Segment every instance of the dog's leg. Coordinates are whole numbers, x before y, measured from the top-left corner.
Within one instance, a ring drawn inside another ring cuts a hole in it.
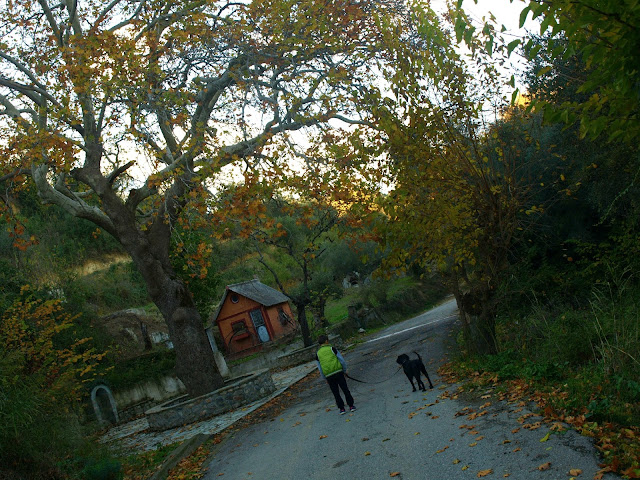
[[[424,365],[421,365],[421,370],[423,374],[424,374],[428,381],[430,389],[432,389],[434,388],[429,376]]]

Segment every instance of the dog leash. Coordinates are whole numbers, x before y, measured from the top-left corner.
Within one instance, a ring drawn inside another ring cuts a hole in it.
[[[377,384],[382,383],[389,380],[391,378],[403,367],[401,365],[393,374],[386,379],[376,382],[365,381],[355,378],[351,376],[345,372],[344,375],[348,378],[354,381],[367,384]]]

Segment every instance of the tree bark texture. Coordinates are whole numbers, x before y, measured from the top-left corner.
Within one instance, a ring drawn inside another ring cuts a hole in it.
[[[296,307],[298,319],[298,323],[300,324],[303,342],[304,346],[307,347],[312,345],[312,341],[310,331],[307,320],[306,315],[306,303],[295,303]]]
[[[224,385],[224,380],[218,371],[212,349],[205,331],[201,317],[195,306],[193,299],[186,285],[176,277],[168,261],[168,254],[166,254],[166,263],[153,257],[149,248],[144,250],[139,247],[129,251],[134,262],[145,280],[149,295],[164,317],[168,327],[170,337],[176,352],[176,373],[185,386],[190,396],[198,396],[220,388]]]

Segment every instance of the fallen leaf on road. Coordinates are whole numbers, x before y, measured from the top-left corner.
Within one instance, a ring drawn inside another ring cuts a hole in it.
[[[371,452],[367,451],[363,454],[366,456],[372,455],[371,454]]]
[[[445,450],[449,448],[449,446],[446,446],[441,449],[436,451],[436,453],[441,453],[445,451]]]
[[[580,475],[583,473],[581,469],[572,469],[569,471],[569,475],[575,477]]]
[[[390,475],[390,477],[396,477],[400,475],[400,472],[392,472]]]
[[[470,466],[466,465],[464,466],[463,466],[461,470],[464,471],[468,469],[469,467]]]
[[[413,435],[420,435],[420,432],[417,432]]]
[[[327,435],[322,435],[318,438],[321,439],[327,438]]]
[[[477,442],[474,442],[468,445],[471,447],[475,447],[477,444]]]
[[[481,440],[485,438],[484,436],[480,436],[475,439],[476,441],[476,442]]]
[[[511,443],[511,440],[506,439],[505,440],[504,439],[502,443],[503,445],[506,444]]]
[[[539,440],[540,442],[544,442],[548,441],[550,436],[550,432],[548,432],[544,437]]]
[[[460,462],[460,460],[458,459],[454,459],[452,463],[455,464],[461,463]]]
[[[516,428],[512,430],[511,433],[515,434],[516,433],[520,430],[520,428]]]
[[[391,440],[390,439],[390,438],[386,438],[381,441],[384,442]]]
[[[297,422],[293,425],[294,427],[301,424],[301,422],[299,421]]]
[[[435,419],[439,418],[440,417],[436,415],[437,416],[433,416],[430,418]]]
[[[364,437],[360,440],[364,442],[365,441],[369,441],[370,439],[368,437]]]
[[[510,476],[510,475],[511,474],[507,473],[503,475],[503,478],[506,478]]]
[[[518,447],[513,450],[514,453],[522,450],[520,449],[522,448]]]
[[[488,469],[478,472],[477,477],[479,478],[487,476],[493,473],[493,470],[491,469]]]
[[[543,464],[542,464],[536,468],[540,471],[543,471],[549,469],[551,465],[551,462],[547,462]]]

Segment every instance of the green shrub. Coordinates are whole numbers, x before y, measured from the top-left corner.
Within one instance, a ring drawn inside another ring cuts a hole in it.
[[[112,389],[125,389],[145,381],[160,378],[173,372],[176,360],[176,355],[174,350],[162,349],[157,349],[141,356],[129,359],[115,364],[114,368],[104,375],[104,380],[108,382]]]
[[[119,480],[123,478],[122,466],[120,462],[112,458],[103,458],[99,459],[89,459],[82,472],[83,478],[87,480]]]
[[[115,311],[147,304],[149,301],[144,280],[132,262],[112,264],[107,270],[97,271],[88,275],[80,276],[76,275],[68,277],[63,283],[62,287],[65,294],[67,304],[78,311],[85,311],[90,304],[99,313]]]
[[[79,423],[76,413],[84,392],[83,380],[90,381],[97,363],[103,357],[91,348],[88,339],[63,340],[60,334],[72,329],[74,318],[63,310],[59,301],[50,300],[44,301],[31,296],[25,288],[20,296],[0,318],[0,458],[0,476],[34,479],[82,478],[77,467],[67,460],[81,451],[90,449],[91,441],[87,440],[86,433]]]

